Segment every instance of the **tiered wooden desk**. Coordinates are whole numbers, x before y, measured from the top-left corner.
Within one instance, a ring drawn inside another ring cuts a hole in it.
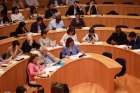
[[[43,86],[45,90],[45,93],[51,93],[51,85],[56,82],[60,82],[68,84],[69,88],[71,88],[75,86],[86,82],[90,82],[90,83],[99,85],[102,88],[107,92],[105,93],[113,93],[114,89],[114,76],[121,68],[119,64],[116,64],[116,62],[112,60],[101,55],[96,54],[92,53],[90,54],[86,54],[89,56],[78,59],[67,59],[66,63],[63,67],[59,69],[50,76],[51,77],[45,78],[36,78],[37,82]],[[105,79],[102,79],[103,78]]]

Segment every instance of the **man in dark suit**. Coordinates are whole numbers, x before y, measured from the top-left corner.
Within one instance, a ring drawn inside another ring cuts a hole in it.
[[[96,4],[95,0],[90,0],[90,2],[86,3],[85,12],[86,15],[96,15],[97,13],[97,12],[96,8],[94,4]]]
[[[128,36],[128,42],[129,40],[128,45],[132,46],[132,49],[140,49],[140,36],[137,36],[135,32],[130,32]]]
[[[107,43],[114,45],[123,45],[128,43],[127,36],[122,30],[121,32],[121,28],[118,26],[116,26],[116,31],[112,33],[112,35],[108,38]]]
[[[76,28],[80,28],[85,27],[85,23],[83,19],[81,18],[79,13],[76,13],[75,17],[76,15],[76,18],[72,19],[70,26],[72,26]]]
[[[55,15],[55,13],[57,13],[58,12],[56,8],[55,7],[54,3],[49,3],[47,7],[47,10],[45,12],[45,18],[49,18]]]
[[[46,26],[43,21],[43,18],[42,17],[38,17],[36,22],[32,23],[30,32],[37,33],[44,31],[45,31],[46,27]]]
[[[84,13],[79,4],[79,1],[75,1],[74,4],[69,7],[65,15],[67,16],[67,15],[71,16],[69,15],[75,15],[76,13],[80,13],[78,14],[83,15]]]

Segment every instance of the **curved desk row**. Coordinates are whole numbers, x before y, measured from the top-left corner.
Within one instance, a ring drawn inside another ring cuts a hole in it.
[[[13,93],[13,91],[14,93],[17,86],[26,84],[26,69],[28,61],[28,58],[30,57],[26,56],[24,57],[26,58],[20,61],[11,61],[11,63],[7,64],[6,67],[1,67],[1,64],[0,67],[0,93],[3,93],[7,91],[7,92],[9,91]]]
[[[95,28],[97,34],[98,34],[100,42],[101,41],[106,41],[111,34],[113,32],[114,32],[115,29],[111,27],[97,27],[99,28]],[[0,40],[0,52],[1,50],[0,54],[6,53],[5,52],[11,44],[11,42],[15,40],[19,40],[20,44],[22,44],[25,39],[25,37],[18,37],[20,38],[15,39],[17,38],[9,38],[2,40]],[[63,31],[50,31],[48,34],[48,38],[53,39],[51,40],[56,40],[57,44],[59,44],[62,37],[66,32],[66,30],[61,30]],[[90,28],[84,28],[82,29],[76,29],[76,32],[78,39],[79,42],[83,42],[82,40],[84,36],[88,33],[88,29]],[[129,29],[125,28],[126,29],[121,29],[128,34],[129,32],[133,31],[137,33],[139,36],[140,34],[140,30]],[[40,34],[38,33],[34,35],[34,37],[38,42],[38,40],[40,36]]]
[[[101,55],[96,54],[92,53],[90,54],[86,54],[88,55],[82,58],[73,59],[69,59],[65,60],[66,62],[66,64],[51,75],[50,77],[46,78],[36,78],[37,82],[43,86],[45,90],[45,93],[51,93],[51,85],[56,82],[59,82],[68,84],[68,85],[71,90],[74,86],[85,83],[90,82],[90,83],[99,85],[105,92],[102,93],[113,93],[114,89],[114,77],[117,72],[120,71],[121,67],[121,66],[114,61]]]
[[[100,16],[102,15],[99,15],[95,16],[84,16],[83,18],[87,27],[88,25],[89,27],[96,24],[102,24],[106,26],[107,27],[115,27],[117,25],[126,25],[131,28],[133,28],[139,26],[140,22],[140,18],[139,16],[135,17],[131,16],[122,16],[120,15],[116,16],[106,15]],[[9,36],[11,32],[14,32],[15,31],[17,26],[18,26],[18,23],[16,23],[9,25],[0,27],[0,34],[2,35]],[[64,22],[65,27],[69,27],[70,23],[72,19],[72,17],[62,17],[62,19]],[[27,20],[26,23],[27,28],[30,32],[31,24],[36,20]],[[50,20],[50,19],[45,20],[47,19],[44,20],[46,25],[47,25]]]
[[[124,58],[126,61],[127,69],[127,73],[138,78],[140,78],[140,74],[139,70],[140,70],[139,66],[140,64],[139,59],[140,61],[140,57],[139,53],[132,52],[132,51],[119,48],[115,47],[112,45],[107,44],[104,42],[105,43],[97,44],[93,44],[95,45],[89,44],[81,44],[79,45],[80,51],[82,51],[86,53],[93,53],[102,54],[104,52],[111,52],[113,57],[113,59],[119,58],[117,57]],[[51,53],[57,57],[59,57],[60,52],[62,48],[55,48],[57,49],[53,49],[49,51]]]

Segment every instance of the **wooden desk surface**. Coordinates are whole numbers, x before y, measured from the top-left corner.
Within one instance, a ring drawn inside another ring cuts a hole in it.
[[[89,82],[94,83],[99,85],[109,93],[113,93],[114,89],[114,76],[119,70],[120,72],[121,66],[118,64],[113,60],[98,54],[93,53],[89,53],[90,54],[86,54],[88,55],[84,57],[79,59],[71,59],[62,67],[55,72],[48,78],[36,78],[37,82],[42,85],[45,89],[45,93],[50,93],[51,85],[55,82],[60,82],[68,84],[69,88],[71,88],[75,86],[76,85],[81,84],[87,82]],[[104,79],[100,79],[103,77],[104,77]],[[99,72],[97,75],[97,71]],[[101,60],[102,59],[104,60]]]

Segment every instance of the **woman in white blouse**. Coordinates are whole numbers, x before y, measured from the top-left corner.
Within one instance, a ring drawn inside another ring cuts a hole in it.
[[[61,39],[60,44],[61,42],[61,45],[65,46],[66,41],[68,38],[72,38],[74,41],[74,43],[79,43],[77,37],[76,33],[75,32],[75,28],[73,27],[69,27],[67,31],[67,33],[65,33]]]
[[[18,8],[17,7],[13,7],[12,10],[11,18],[12,22],[19,22],[24,21],[24,15],[23,17],[22,13],[20,13]]]
[[[93,43],[99,41],[99,37],[98,36],[95,32],[93,25],[89,30],[89,33],[87,34],[86,35],[83,39],[84,42]]]

